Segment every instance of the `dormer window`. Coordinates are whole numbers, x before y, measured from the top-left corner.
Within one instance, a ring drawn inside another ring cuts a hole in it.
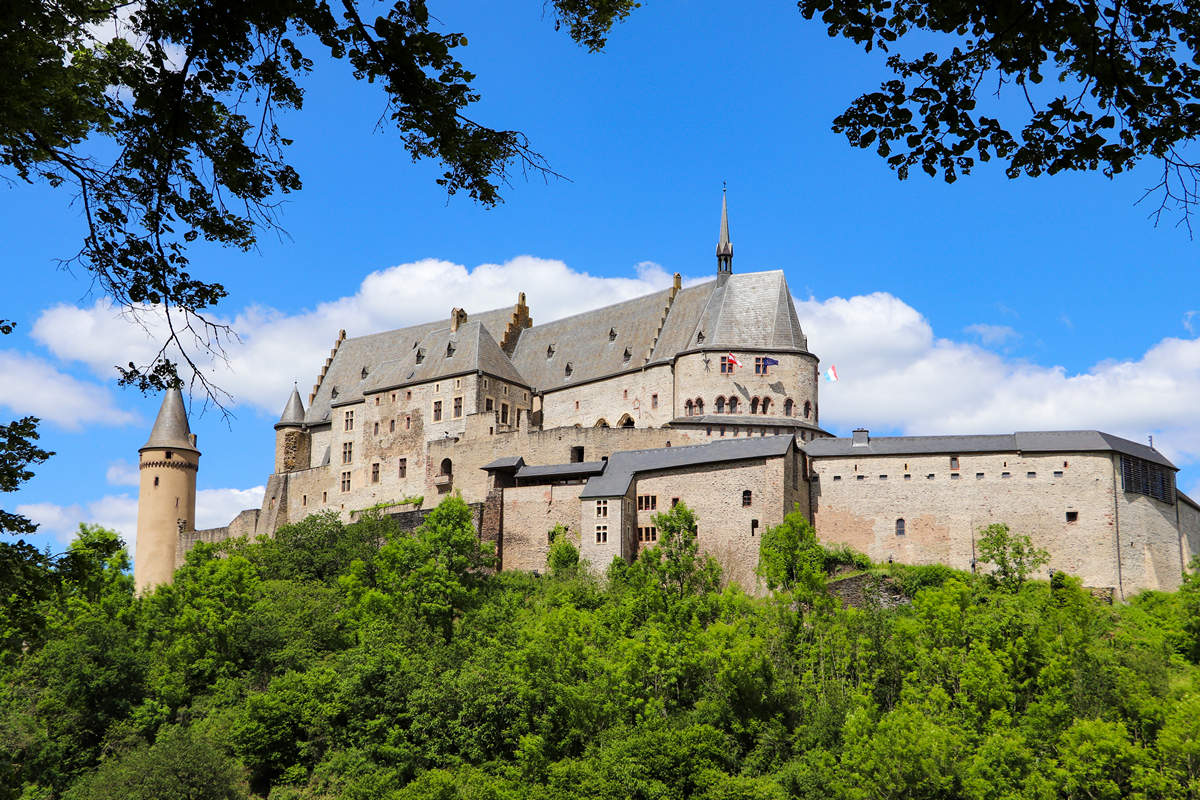
[[[415,361],[418,364],[422,364],[424,357],[424,353],[422,349],[418,349],[416,354]]]
[[[553,344],[552,344],[547,347],[546,354],[546,358],[548,359],[552,358],[555,352],[555,348]]]
[[[453,357],[455,350],[455,346],[453,342],[448,342],[446,349],[446,357],[449,358]]]
[[[696,340],[697,344],[702,344],[705,340],[705,336],[702,330],[696,334]]]
[[[565,366],[565,375],[570,376],[573,371],[573,366],[569,361]]]
[[[331,398],[337,398],[339,394],[338,388],[335,385],[331,390]]]
[[[363,379],[367,378],[368,374],[368,369],[364,366],[361,370],[361,379]]]
[[[631,351],[629,348],[625,348],[623,355],[623,362],[628,363],[631,358]]]
[[[617,333],[614,327],[610,329],[608,336],[610,342],[615,340],[617,337]]]

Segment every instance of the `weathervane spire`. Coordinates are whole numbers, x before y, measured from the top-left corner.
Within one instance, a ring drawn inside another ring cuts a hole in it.
[[[732,274],[732,268],[733,246],[730,239],[726,196],[727,188],[723,180],[722,206],[719,239],[716,250],[718,269],[718,274]]]

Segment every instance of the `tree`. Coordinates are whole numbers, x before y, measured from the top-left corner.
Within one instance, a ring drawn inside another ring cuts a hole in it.
[[[886,63],[897,77],[858,97],[834,122],[834,131],[844,133],[852,146],[874,149],[904,179],[914,165],[949,182],[971,172],[977,160],[1001,159],[1009,177],[1049,175],[1066,170],[1100,171],[1111,177],[1150,157],[1161,164],[1159,182],[1147,192],[1160,195],[1155,220],[1173,206],[1185,221],[1200,195],[1200,164],[1184,151],[1200,130],[1200,16],[1193,5],[1162,0],[1104,2],[980,3],[963,0],[925,0],[897,3],[856,0],[798,0],[799,12],[807,19],[819,16],[830,36],[842,36],[870,50],[877,47],[886,52],[909,39],[922,49],[937,41],[942,46],[911,57],[892,52]],[[979,103],[1008,86],[1017,104]]]
[[[770,590],[780,589],[787,591],[802,587],[810,591],[816,591],[824,587],[824,551],[818,543],[815,530],[797,508],[787,515],[780,525],[769,528],[762,536],[759,553],[758,573],[764,580]]]
[[[34,476],[30,466],[42,463],[54,454],[42,449],[35,444],[39,437],[36,427],[38,421],[36,417],[29,416],[0,426],[0,492],[15,492],[22,483]],[[37,526],[25,516],[0,510],[0,533],[33,533]],[[15,324],[0,318],[0,335],[8,335],[13,329]]]
[[[551,574],[555,576],[572,576],[578,573],[580,568],[580,554],[578,549],[569,537],[569,530],[563,524],[556,524],[549,532],[550,546],[547,558],[547,566]]]
[[[1006,524],[994,523],[981,531],[981,535],[978,541],[979,557],[980,562],[995,564],[996,570],[991,577],[1000,586],[1011,591],[1017,590],[1030,574],[1048,563],[1049,555],[1046,550],[1034,547],[1028,534],[1012,534]]]
[[[652,519],[659,535],[659,544],[643,552],[642,562],[650,567],[649,571],[657,578],[661,589],[672,592],[680,596],[710,591],[716,588],[720,580],[720,567],[710,556],[701,556],[697,540],[697,526],[695,514],[685,503],[679,502],[666,512],[654,515]]]
[[[331,4],[314,0],[215,2],[144,0],[134,3],[95,3],[84,0],[11,0],[0,15],[0,167],[21,180],[68,186],[77,191],[86,224],[84,241],[72,261],[88,271],[99,290],[132,312],[152,305],[163,312],[170,333],[151,362],[120,368],[122,383],[161,390],[176,380],[179,359],[215,400],[219,395],[192,358],[195,347],[219,354],[228,329],[204,313],[227,294],[222,284],[190,274],[187,247],[199,238],[247,251],[262,228],[277,225],[278,196],[301,189],[301,178],[284,154],[289,143],[278,114],[302,108],[305,79],[319,50],[348,66],[355,78],[379,83],[404,147],[414,159],[435,158],[446,168],[437,182],[451,194],[462,191],[487,206],[500,202],[499,187],[514,166],[544,173],[550,168],[519,131],[491,129],[465,115],[478,96],[471,72],[457,59],[468,38],[459,32],[439,32],[425,0],[397,0],[376,4],[345,0]],[[550,0],[545,6],[556,24],[589,50],[603,49],[609,28],[636,7],[634,0]]]

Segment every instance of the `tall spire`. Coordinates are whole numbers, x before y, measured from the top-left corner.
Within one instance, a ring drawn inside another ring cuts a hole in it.
[[[299,426],[303,424],[305,414],[302,401],[297,388],[294,384],[293,390],[279,421],[275,427],[277,428],[287,426]]]
[[[166,391],[157,417],[148,440],[142,449],[155,448],[166,448],[196,451],[194,440],[191,435],[180,388],[172,387]]]
[[[723,186],[721,217],[719,239],[716,250],[718,269],[718,274],[732,274],[732,269],[733,246],[730,239],[726,195],[726,190]]]

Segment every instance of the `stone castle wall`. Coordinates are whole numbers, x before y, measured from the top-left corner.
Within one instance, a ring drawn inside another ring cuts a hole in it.
[[[534,570],[545,571],[550,544],[548,533],[557,523],[569,528],[568,538],[578,546],[580,539],[580,494],[584,484],[577,484],[518,487],[503,489],[503,569]]]

